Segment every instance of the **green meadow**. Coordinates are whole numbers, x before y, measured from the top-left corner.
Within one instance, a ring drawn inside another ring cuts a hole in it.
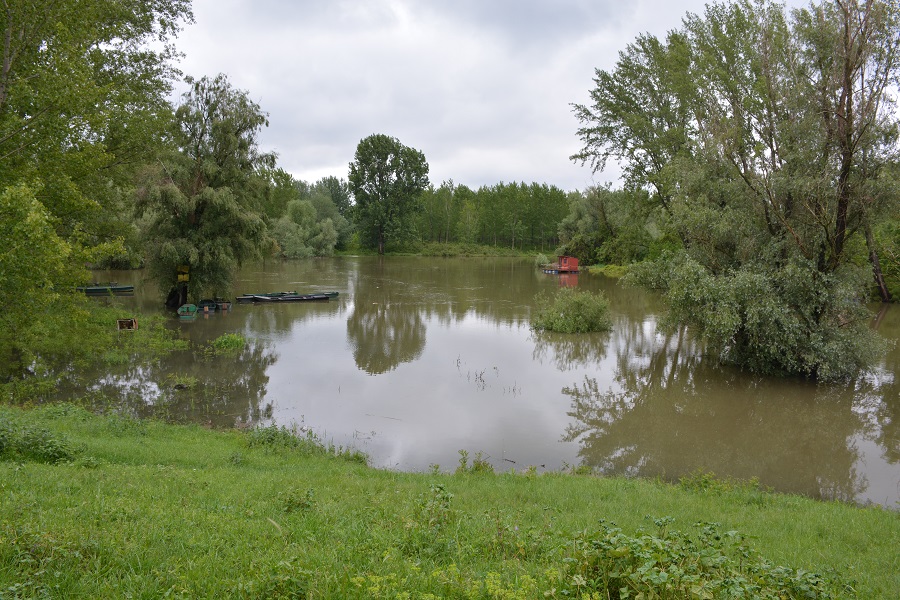
[[[460,464],[442,466],[455,472],[405,473],[370,468],[359,451],[331,446],[308,433],[273,427],[242,431],[220,431],[92,413],[74,405],[49,405],[32,409],[0,408],[0,598],[603,598],[900,598],[900,515],[896,512],[771,493],[750,482],[724,481],[700,472],[678,484],[598,476],[584,472],[540,473],[533,469],[497,473],[477,454],[460,453]]]

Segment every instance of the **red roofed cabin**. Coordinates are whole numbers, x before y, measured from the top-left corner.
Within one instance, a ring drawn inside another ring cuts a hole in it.
[[[578,259],[574,257],[564,256],[559,256],[559,272],[578,272],[579,268],[579,263]]]
[[[547,265],[544,269],[545,273],[559,274],[560,273],[579,273],[579,262],[577,258],[568,256],[558,256],[558,263]]]

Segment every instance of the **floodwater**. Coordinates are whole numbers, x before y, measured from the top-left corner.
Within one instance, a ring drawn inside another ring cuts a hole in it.
[[[133,412],[221,426],[272,423],[310,428],[326,441],[364,450],[374,466],[404,470],[455,469],[463,449],[472,457],[479,452],[500,471],[535,466],[549,470],[588,465],[604,473],[674,480],[703,468],[721,477],[753,478],[778,491],[900,508],[900,347],[895,347],[871,373],[839,386],[750,375],[703,357],[699,346],[686,330],[665,336],[656,327],[664,306],[656,295],[600,276],[543,275],[528,259],[339,257],[291,262],[271,262],[241,271],[237,293],[289,290],[341,292],[336,301],[234,306],[230,312],[203,315],[188,323],[171,316],[170,323],[194,348],[149,365],[132,365],[96,378],[92,390],[121,397]],[[561,284],[604,293],[609,297],[615,326],[610,333],[583,335],[539,334],[530,330],[529,319],[537,293],[554,291]],[[159,293],[140,271],[98,273],[96,278],[136,284],[136,297],[115,300],[124,310],[162,311]],[[209,357],[201,351],[205,344],[225,333],[241,333],[251,342],[238,358]],[[887,339],[900,340],[900,306],[879,307],[873,324]]]

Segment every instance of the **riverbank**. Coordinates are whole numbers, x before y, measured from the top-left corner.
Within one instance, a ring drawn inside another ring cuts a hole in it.
[[[670,585],[690,575],[691,564],[710,579],[730,577],[728,585],[791,586],[794,591],[816,589],[826,597],[892,598],[900,593],[900,567],[896,551],[900,538],[900,516],[896,512],[767,493],[750,484],[733,484],[698,475],[677,485],[591,475],[518,473],[495,474],[475,457],[455,474],[413,474],[371,469],[355,451],[327,447],[308,435],[290,436],[286,430],[220,431],[112,416],[96,416],[68,404],[26,410],[0,407],[0,585],[1,597],[91,597],[390,598],[447,597],[506,598],[564,597],[566,589],[576,594],[616,570],[629,569],[648,585]],[[734,530],[744,535],[748,551],[735,542]],[[693,584],[701,598],[704,584],[701,577]],[[697,522],[720,524],[714,527],[694,527]]]

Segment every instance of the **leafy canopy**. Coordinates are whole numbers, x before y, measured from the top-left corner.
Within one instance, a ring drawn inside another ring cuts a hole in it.
[[[424,155],[421,151],[405,146],[397,139],[381,134],[373,134],[359,142],[353,161],[349,165],[349,186],[355,200],[355,216],[359,227],[366,235],[366,241],[378,249],[379,254],[384,254],[386,241],[400,239],[410,234],[413,222],[412,217],[421,210],[421,195],[429,184],[428,176],[429,168]]]
[[[267,124],[267,116],[245,91],[234,89],[223,74],[214,78],[188,79],[192,86],[183,96],[182,103],[176,111],[176,128],[174,132],[177,148],[139,196],[138,212],[148,218],[149,266],[152,276],[164,291],[176,286],[179,266],[187,266],[189,271],[191,297],[225,294],[230,288],[234,271],[243,261],[259,256],[262,249],[270,243],[263,217],[265,181],[261,174],[265,169],[274,167],[275,155],[259,151],[257,139],[259,129]]]
[[[867,289],[858,265],[868,259],[880,295],[888,299],[874,235],[881,220],[897,216],[898,196],[889,171],[898,161],[898,119],[890,93],[900,74],[900,8],[895,2],[842,0],[826,1],[786,14],[782,5],[762,0],[709,4],[703,15],[686,15],[682,29],[670,33],[664,41],[644,35],[624,49],[613,71],[597,71],[589,105],[575,107],[583,149],[572,158],[599,168],[612,158],[623,162],[627,188],[646,191],[647,215],[681,241],[682,250],[636,272],[632,279],[664,289],[672,307],[671,323],[695,325],[722,357],[755,371],[832,379],[849,376],[871,361],[879,345],[860,310]]]

